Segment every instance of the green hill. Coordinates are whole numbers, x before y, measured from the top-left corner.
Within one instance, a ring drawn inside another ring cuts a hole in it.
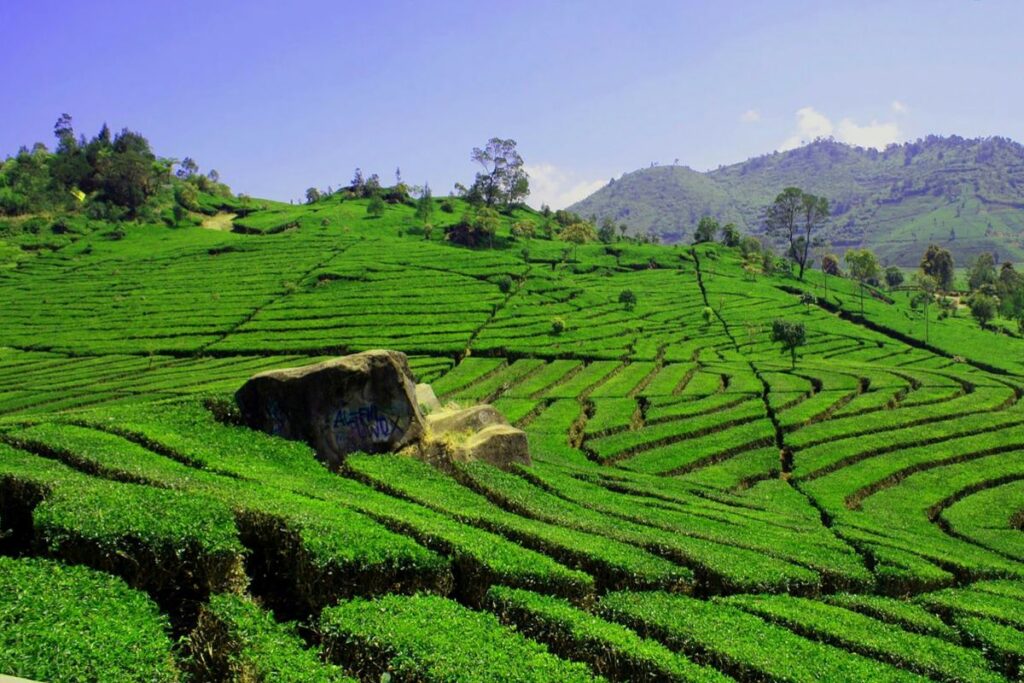
[[[547,238],[512,237],[545,217],[525,209],[498,215],[492,248],[469,249],[444,238],[471,208],[460,199],[435,199],[431,232],[407,202],[377,205],[339,193],[303,207],[251,201],[227,206],[204,228],[198,213],[174,222],[31,216],[0,221],[8,249],[0,277],[0,673],[50,681],[296,680],[539,681],[591,680],[998,681],[1016,678],[1024,653],[1024,441],[1024,338],[982,329],[963,312],[926,322],[905,291],[860,300],[855,282],[811,272],[807,281],[745,271],[739,251],[718,245],[662,246],[623,240],[575,245]],[[490,401],[528,434],[534,465],[505,472],[480,463],[457,466],[453,476],[406,457],[353,455],[339,472],[321,466],[307,445],[239,427],[230,420],[230,395],[257,371],[383,346],[406,352],[413,371],[447,402]],[[776,318],[804,325],[805,339],[794,364],[770,335]]]
[[[700,216],[711,215],[751,233],[760,232],[763,210],[785,186],[796,186],[829,199],[833,215],[827,237],[837,252],[853,247],[869,247],[890,264],[916,266],[928,243],[939,243],[951,250],[959,264],[971,261],[981,252],[996,252],[1001,260],[1024,261],[1024,146],[1003,138],[971,139],[932,136],[912,143],[893,145],[883,151],[853,147],[830,140],[820,140],[795,150],[766,155],[704,173],[677,166],[648,168],[628,173],[570,208],[578,213],[627,223],[635,233],[657,232],[670,242],[688,242]]]

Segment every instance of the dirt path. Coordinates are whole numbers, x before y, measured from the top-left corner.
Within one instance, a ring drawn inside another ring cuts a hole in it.
[[[213,216],[205,217],[201,223],[201,227],[212,230],[225,231],[231,231],[233,226],[233,221],[238,215],[234,213],[220,212]]]

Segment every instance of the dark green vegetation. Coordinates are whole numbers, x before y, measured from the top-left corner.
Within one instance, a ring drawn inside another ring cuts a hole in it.
[[[994,681],[1019,677],[1024,653],[1024,341],[998,319],[984,329],[960,307],[927,320],[914,287],[884,293],[860,281],[808,269],[803,281],[747,243],[665,247],[617,239],[593,243],[593,226],[520,208],[473,208],[462,198],[387,201],[378,216],[366,212],[372,199],[349,191],[325,195],[304,206],[273,205],[225,219],[229,231],[142,221],[116,224],[75,216],[73,232],[18,232],[0,280],[0,671],[47,680],[366,680],[467,681],[542,680],[891,680]],[[256,371],[379,346],[404,350],[420,380],[431,382],[443,402],[492,401],[529,434],[534,465],[506,472],[481,464],[459,465],[451,476],[406,458],[356,455],[337,473],[320,466],[306,446],[233,426],[224,400]],[[446,240],[458,224],[488,228],[476,250]],[[776,319],[803,331],[772,341]],[[2,222],[10,234],[36,215]],[[549,240],[556,224],[573,237]]]
[[[711,215],[748,233],[760,231],[765,208],[784,187],[795,186],[829,199],[833,217],[826,235],[833,249],[840,251],[853,247],[868,247],[878,253],[884,263],[914,267],[928,243],[940,243],[950,249],[960,263],[972,262],[979,253],[996,252],[1001,260],[1024,261],[1024,146],[1003,138],[974,139],[932,136],[915,142],[891,146],[884,151],[858,148],[824,139],[794,150],[766,155],[704,173],[678,166],[653,167],[627,174],[570,208],[583,215],[627,223],[635,234],[645,234],[652,229],[669,242],[688,241],[702,216]]]

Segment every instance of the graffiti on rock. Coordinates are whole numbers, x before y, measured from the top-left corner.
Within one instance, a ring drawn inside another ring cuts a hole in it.
[[[389,441],[396,434],[403,432],[396,419],[380,411],[376,405],[370,405],[350,409],[344,408],[336,412],[332,424],[332,430],[339,443],[380,443]]]

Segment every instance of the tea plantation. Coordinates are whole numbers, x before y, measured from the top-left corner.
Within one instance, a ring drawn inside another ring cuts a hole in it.
[[[443,238],[465,207],[435,211],[435,230],[424,236],[409,206],[393,203],[374,219],[363,200],[326,200],[306,206],[273,205],[234,219],[234,231],[85,222],[59,234],[25,233],[8,240],[0,279],[0,673],[47,681],[379,681],[385,673],[394,681],[990,681],[1021,680],[1024,642],[1024,339],[980,329],[966,314],[926,323],[905,292],[866,297],[848,280],[810,272],[806,280],[744,271],[739,251],[719,245],[581,244],[510,236],[513,223],[541,220],[527,209],[503,218],[492,248],[465,249]],[[415,459],[354,455],[338,473],[319,465],[308,446],[235,426],[224,416],[226,401],[251,374],[373,348],[399,349],[445,403],[491,402],[528,433],[534,465],[505,471],[475,462],[446,475]],[[794,365],[771,336],[773,321],[802,322],[807,334]]]

